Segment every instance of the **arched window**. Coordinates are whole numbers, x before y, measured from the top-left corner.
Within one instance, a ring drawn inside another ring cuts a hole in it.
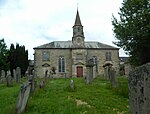
[[[58,65],[59,63],[58,67],[59,65],[59,72],[65,72],[65,61],[63,56],[60,56],[59,58]]]

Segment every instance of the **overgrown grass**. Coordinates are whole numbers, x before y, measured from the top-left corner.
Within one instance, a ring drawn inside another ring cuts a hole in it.
[[[128,91],[128,82],[127,77],[123,76],[119,76],[117,80],[118,80],[118,83],[116,87],[112,87],[110,83],[107,84],[108,89],[110,89],[116,94],[122,96],[126,98],[129,98]]]
[[[14,113],[14,109],[16,105],[17,99],[19,92],[20,88],[20,84],[16,84],[16,83],[12,86],[14,87],[7,87],[6,84],[0,84],[0,114],[14,114],[13,111]]]
[[[83,78],[73,78],[73,79],[75,83],[76,90],[72,92],[68,89],[68,86],[70,82],[70,79],[64,80],[66,79],[55,79],[47,81],[46,85],[44,88],[40,89],[38,87],[32,97],[30,97],[26,110],[26,114],[121,114],[129,114],[129,102],[128,98],[126,98],[120,95],[116,94],[110,89],[108,89],[108,82],[100,78],[95,79],[92,83],[88,85],[84,82]]]

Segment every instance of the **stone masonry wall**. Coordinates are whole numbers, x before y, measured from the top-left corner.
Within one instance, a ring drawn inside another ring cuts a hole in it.
[[[118,75],[119,69],[119,59],[118,50],[100,50],[88,49],[88,53],[87,51],[88,55],[88,58],[92,58],[92,56],[96,56],[97,57],[98,67],[98,74],[100,75],[104,74],[104,70],[103,66],[106,62],[106,58],[105,53],[109,51],[110,53],[111,51],[111,57],[112,61],[111,61],[113,65],[113,67]]]
[[[65,72],[66,72],[68,76],[71,76],[71,50],[69,49],[47,49],[49,50],[45,49],[46,50],[42,49],[44,50],[35,50],[35,71],[37,76],[40,77],[44,77],[44,73],[46,70],[50,70],[53,66],[54,67],[56,68],[56,72],[58,77],[61,77],[65,75],[64,73],[58,73],[58,64],[59,56],[64,56],[65,60],[65,68],[66,68]],[[50,54],[50,60],[48,61],[43,61],[42,58],[42,51],[48,51]],[[50,65],[51,66],[45,67],[41,66],[46,63]]]
[[[35,71],[35,75],[39,77],[44,77],[45,71],[47,70],[51,70],[53,66],[54,67],[56,68],[56,75],[54,76],[62,77],[66,74],[62,73],[59,73],[58,70],[58,62],[59,56],[64,56],[65,60],[65,69],[66,67],[65,73],[67,73],[67,76],[72,76],[73,73],[74,75],[76,71],[71,71],[77,68],[73,68],[72,64],[77,64],[73,62],[74,59],[73,59],[75,55],[72,54],[72,50],[70,49],[36,49],[35,52],[35,63],[34,67]],[[106,57],[105,55],[106,51],[112,52],[111,53],[112,57],[112,61],[111,61],[116,72],[117,74],[119,70],[119,65],[118,50],[105,50],[91,49],[87,49],[87,51],[81,50],[84,56],[84,58],[93,58],[91,57],[96,56],[98,61],[98,75],[104,74],[104,70],[103,65],[104,65],[106,61]],[[43,61],[42,58],[42,52],[44,51],[49,52],[50,56],[50,60],[48,61]],[[87,65],[83,65],[84,75],[86,75],[86,66]],[[51,65],[49,66],[41,66],[45,64]],[[83,64],[85,64],[85,62],[83,62]],[[85,61],[85,59],[83,60]],[[86,56],[88,57],[85,57]]]

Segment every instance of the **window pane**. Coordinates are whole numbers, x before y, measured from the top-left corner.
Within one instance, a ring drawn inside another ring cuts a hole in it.
[[[50,56],[49,52],[43,52],[43,53],[42,57],[44,61],[48,61],[49,60],[49,56]]]
[[[62,60],[62,72],[65,72],[65,62],[63,57]]]
[[[59,58],[59,66],[58,64],[59,68],[59,72],[61,72],[61,58]]]
[[[106,52],[106,61],[111,61],[111,52]]]
[[[60,56],[62,57],[59,57],[59,72],[65,72],[65,62],[64,57]]]
[[[109,61],[111,61],[111,52],[109,52]]]

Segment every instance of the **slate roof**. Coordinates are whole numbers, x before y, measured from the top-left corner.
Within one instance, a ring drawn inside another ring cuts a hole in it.
[[[77,12],[75,22],[74,26],[79,25],[81,25],[82,26],[79,14],[78,9]]]
[[[67,48],[72,48],[72,41],[53,41],[55,42],[51,42],[40,46],[33,48],[36,49],[48,49],[55,48],[53,49],[57,48],[58,50],[58,48],[61,49],[59,48],[65,49],[63,48],[69,49]],[[85,48],[96,49],[111,49],[109,48],[114,49],[120,49],[109,45],[107,45],[99,42],[95,42],[91,41],[92,42],[88,41],[85,41]]]

